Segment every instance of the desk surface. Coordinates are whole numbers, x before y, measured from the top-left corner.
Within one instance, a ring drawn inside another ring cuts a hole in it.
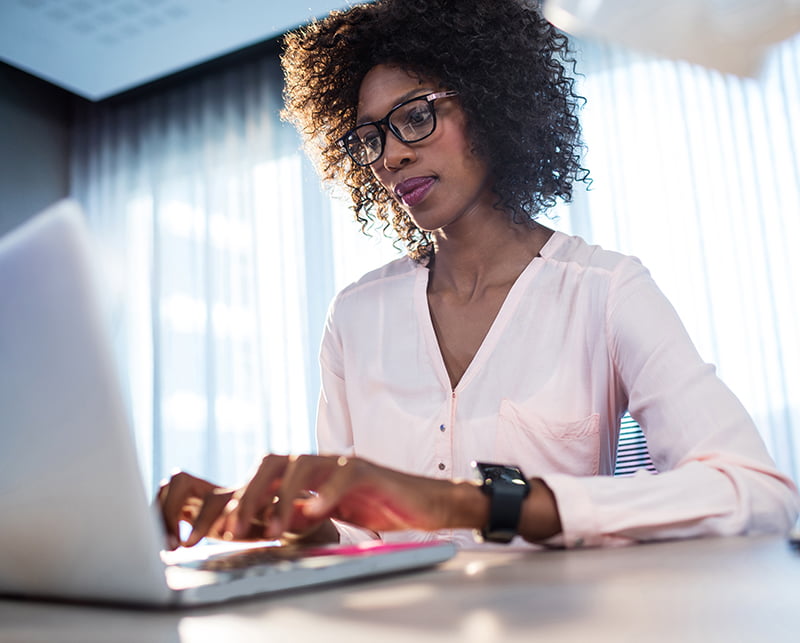
[[[324,641],[416,643],[546,641],[682,641],[800,641],[800,554],[791,549],[784,538],[763,537],[708,539],[634,546],[619,549],[556,551],[462,552],[440,567],[426,571],[208,608],[163,612],[134,611],[9,600],[0,600],[0,643],[45,642],[229,643],[273,641]]]

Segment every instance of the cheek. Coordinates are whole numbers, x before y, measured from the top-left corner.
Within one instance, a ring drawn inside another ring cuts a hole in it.
[[[442,133],[444,134],[441,141],[441,149],[451,167],[458,167],[471,173],[480,172],[484,169],[486,164],[481,157],[477,155],[471,142],[461,128],[455,128]]]
[[[465,115],[460,111],[450,117],[450,121],[445,128],[443,134],[447,139],[452,150],[464,157],[474,157],[471,140],[467,130],[467,120]]]
[[[459,150],[458,155],[453,157],[453,165],[457,167],[463,178],[471,183],[476,182],[482,185],[487,179],[490,173],[487,165],[483,159],[474,152],[470,146]]]

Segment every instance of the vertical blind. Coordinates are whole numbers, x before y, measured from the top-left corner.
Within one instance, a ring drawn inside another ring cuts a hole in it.
[[[343,202],[322,191],[293,130],[279,121],[282,79],[275,55],[266,56],[156,94],[79,109],[72,148],[72,194],[83,204],[99,246],[116,351],[133,418],[142,466],[152,486],[177,466],[228,485],[243,482],[265,451],[293,453],[314,450],[313,427],[318,389],[317,348],[328,303],[338,288],[400,253],[388,240],[363,238]],[[582,116],[593,188],[577,191],[573,204],[557,208],[553,224],[609,248],[640,256],[677,308],[706,360],[713,362],[755,418],[774,457],[782,468],[798,478],[800,414],[800,311],[792,288],[800,283],[800,264],[789,243],[800,236],[799,166],[800,38],[777,47],[761,80],[742,80],[680,63],[657,60],[611,47],[579,42],[578,84],[587,101]]]

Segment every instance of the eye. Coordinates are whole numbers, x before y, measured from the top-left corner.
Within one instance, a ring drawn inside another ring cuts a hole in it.
[[[377,131],[374,130],[367,133],[361,137],[361,143],[366,146],[374,150],[381,148],[381,138]]]
[[[414,105],[408,112],[405,117],[405,125],[413,127],[418,127],[427,123],[432,116],[427,104],[419,103],[421,104]]]

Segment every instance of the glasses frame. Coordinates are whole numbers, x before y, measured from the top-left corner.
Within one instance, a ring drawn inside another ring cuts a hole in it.
[[[456,96],[458,92],[454,90],[435,92],[411,98],[396,105],[380,120],[362,123],[349,130],[336,141],[339,146],[358,167],[367,167],[378,161],[383,156],[385,149],[387,128],[399,140],[404,143],[415,143],[423,140],[433,134],[437,125],[435,108],[433,102],[438,99]],[[423,100],[430,104],[432,119],[431,131],[419,138],[409,139],[404,138],[390,120],[393,114],[399,109],[413,102]],[[360,128],[366,126],[375,126],[379,133],[381,144],[381,153],[374,159],[366,163],[359,162],[349,148],[346,139],[352,135]]]

